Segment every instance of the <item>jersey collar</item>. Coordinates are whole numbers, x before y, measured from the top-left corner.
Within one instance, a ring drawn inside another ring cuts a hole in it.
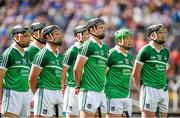
[[[127,57],[127,52],[126,54],[122,53],[117,45],[114,47],[114,51],[115,50],[119,53],[120,53],[126,57]]]
[[[57,57],[58,57],[59,50],[57,48],[57,55],[55,54],[49,44],[46,44],[45,47]]]
[[[24,56],[25,52],[23,51],[22,53],[16,46],[15,48],[15,43],[11,44],[11,47],[18,51],[24,58]]]
[[[150,41],[149,44],[151,47],[152,48],[157,52],[159,53],[163,48],[163,47],[162,45],[160,50],[157,50],[153,44],[153,41]]]
[[[40,48],[32,42],[30,45],[31,46],[35,47],[40,50]]]
[[[80,42],[75,42],[74,45],[75,47],[80,48],[81,44]]]
[[[90,40],[91,40],[97,44],[101,49],[103,45],[103,43],[101,40],[101,45],[97,43],[97,42],[91,35],[89,39]]]

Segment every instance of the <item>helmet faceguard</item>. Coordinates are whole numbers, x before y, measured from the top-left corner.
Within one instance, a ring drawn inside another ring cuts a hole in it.
[[[45,26],[46,28],[46,24],[44,23],[33,23],[32,25],[31,23],[31,27],[30,25],[32,33],[36,31],[38,32],[38,36],[37,37],[34,35],[32,35],[33,38],[39,42],[43,44],[46,44],[46,39],[42,38],[41,38],[40,34],[41,36],[41,31]]]
[[[47,39],[46,36],[47,35],[49,35],[50,36],[52,40],[47,40],[47,41],[56,45],[60,45],[58,46],[62,45],[62,38],[61,37],[57,39],[54,38],[52,34],[55,30],[59,30],[61,34],[62,32],[61,28],[56,25],[51,25],[49,26],[48,26],[42,29],[42,34],[45,39]],[[61,38],[61,39],[60,40],[60,38]]]
[[[21,41],[21,37],[24,36],[31,36],[31,35],[30,31],[29,26],[22,26],[16,25],[18,26],[14,26],[12,30],[12,36],[13,36],[15,41],[20,47],[24,48],[29,46],[29,43],[26,43],[25,41],[25,43]],[[18,39],[14,36],[17,34],[18,35]]]
[[[159,24],[155,25],[151,25],[151,26],[147,28],[147,34],[149,38],[159,44],[162,44],[166,41],[167,37],[167,30],[163,24]]]
[[[74,35],[76,38],[76,40],[81,42],[81,41],[83,37],[82,36],[85,31],[87,31],[87,28],[86,27],[81,25],[82,26],[78,26],[73,29],[73,33]],[[76,36],[79,34],[80,34],[80,37],[78,39]]]
[[[97,27],[95,27],[99,24],[105,24],[105,21],[101,18],[94,18],[90,20],[89,20],[86,25],[87,28],[90,34],[100,39],[103,39],[105,36],[105,34],[97,35],[90,32],[90,28],[95,28],[93,29],[97,30]]]
[[[127,50],[131,48],[131,46],[124,45],[126,44],[124,43],[126,38],[127,37],[129,36],[132,37],[132,32],[130,30],[126,29],[121,29],[117,31],[116,31],[114,35],[115,39],[115,43]],[[118,41],[121,40],[121,43]]]

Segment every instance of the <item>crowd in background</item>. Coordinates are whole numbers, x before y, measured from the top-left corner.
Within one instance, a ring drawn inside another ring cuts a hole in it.
[[[91,18],[95,17],[99,17],[104,18],[107,23],[107,30],[106,37],[104,41],[108,44],[109,48],[114,47],[114,32],[122,27],[126,27],[132,30],[134,34],[134,46],[131,52],[135,56],[139,49],[143,46],[148,43],[148,39],[146,37],[145,30],[149,25],[154,24],[161,23],[165,25],[168,29],[168,39],[166,45],[171,52],[170,59],[170,64],[171,66],[168,72],[169,76],[180,74],[180,18],[180,1],[176,0],[11,0],[3,1],[5,0],[0,0],[0,54],[9,46],[12,40],[11,33],[12,26],[19,24],[24,25],[28,25],[36,21],[45,22],[48,24],[55,24],[61,26],[64,32],[65,41],[63,45],[60,50],[63,53],[66,49],[72,45],[74,41],[72,33],[72,29],[76,26],[84,23]]]

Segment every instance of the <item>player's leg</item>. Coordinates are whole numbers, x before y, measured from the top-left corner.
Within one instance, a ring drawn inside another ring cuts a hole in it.
[[[88,91],[80,91],[79,96],[79,104],[80,116],[78,117],[82,118],[91,117],[95,117],[95,113],[96,113],[98,106],[99,108],[100,102],[100,97],[98,92]]]
[[[67,92],[69,92],[68,103],[66,106],[66,117],[69,118],[73,118],[78,117],[79,113],[79,102],[78,95],[75,94],[75,88],[73,87],[69,87],[69,91]]]
[[[18,117],[18,115],[13,113],[7,112],[5,112],[3,116],[3,117],[7,118],[6,117],[8,118],[9,117]]]
[[[153,117],[155,117],[155,112],[145,111],[147,110],[142,110],[141,115],[142,118]]]
[[[140,108],[142,112],[142,117],[155,117],[155,113],[157,109],[158,102],[160,101],[158,90],[158,89],[146,86],[142,86],[140,93]]]
[[[52,117],[54,113],[54,105],[52,103],[53,100],[55,95],[53,94],[52,93],[53,90],[43,89],[37,89],[34,97],[34,116],[37,117]]]
[[[76,94],[75,96],[74,88],[72,87],[67,87],[65,93],[63,103],[63,111],[66,112],[66,118],[70,118],[73,117],[73,118],[78,116],[79,112],[78,103],[78,99]]]
[[[23,96],[21,92],[19,92],[7,89],[4,89],[3,94],[2,102],[1,111],[4,117],[15,117],[19,116],[22,106],[23,103],[22,102]]]
[[[20,113],[20,117],[29,117],[30,115],[31,108],[30,105],[31,100],[32,96],[31,91],[27,91],[29,92],[22,92],[24,93],[23,96],[22,102],[23,102],[22,108]],[[32,117],[33,117],[33,116],[32,115]]]
[[[123,117],[127,117],[127,118],[132,116],[132,103],[131,98],[124,98],[123,101],[124,105],[123,110],[124,108],[123,113]]]
[[[168,90],[164,90],[162,88],[159,92],[160,95],[162,100],[160,102],[158,106],[159,108],[159,110],[161,117],[167,117],[168,110],[169,106],[169,97]]]
[[[107,103],[106,94],[103,92],[101,92],[100,95],[101,99],[99,100],[101,100],[100,104],[101,102],[99,109],[98,108],[99,116],[100,117],[105,118],[107,114]]]
[[[166,118],[167,117],[167,113],[161,112],[161,116],[162,118]]]
[[[62,114],[63,108],[63,94],[59,91],[61,90],[54,90],[54,92],[50,95],[54,94],[55,97],[53,97],[52,102],[54,105],[54,115],[55,117],[59,117],[63,116],[63,112]]]
[[[123,112],[123,103],[121,99],[107,99],[107,118],[120,117],[121,117],[121,116]]]
[[[34,96],[32,92],[30,92],[31,96],[30,105],[30,116],[31,118],[34,117]]]

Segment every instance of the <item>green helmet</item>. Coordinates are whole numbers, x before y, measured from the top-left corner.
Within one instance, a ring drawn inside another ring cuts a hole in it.
[[[124,40],[125,37],[129,35],[132,35],[132,32],[130,30],[126,29],[121,29],[117,31],[114,33],[115,41],[116,44],[119,40]]]

